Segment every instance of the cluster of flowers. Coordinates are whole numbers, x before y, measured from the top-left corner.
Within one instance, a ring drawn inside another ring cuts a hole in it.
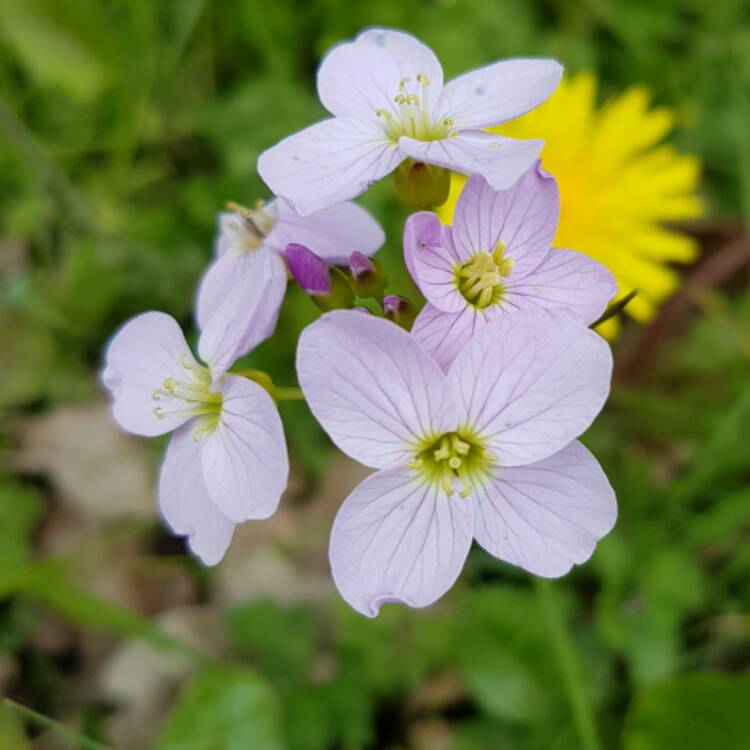
[[[163,313],[147,312],[126,323],[109,343],[102,380],[113,396],[113,417],[122,428],[145,437],[173,432],[161,469],[158,504],[167,523],[207,565],[222,559],[237,523],[273,514],[288,479],[288,458],[273,383],[255,372],[230,371],[236,361],[273,333],[290,273],[325,313],[300,336],[297,358],[297,378],[310,409],[342,451],[375,470],[342,504],[331,533],[330,558],[334,579],[345,600],[369,617],[390,600],[423,607],[439,598],[456,580],[474,539],[494,556],[542,576],[558,576],[587,559],[617,517],[614,494],[598,463],[576,439],[590,425],[608,396],[612,365],[608,344],[589,327],[601,315],[617,289],[610,272],[590,258],[570,250],[551,249],[560,207],[556,181],[536,161],[541,142],[512,140],[481,130],[525,113],[545,100],[560,82],[561,66],[550,60],[505,60],[459,77],[443,86],[442,70],[433,52],[407,33],[370,29],[327,54],[318,73],[318,94],[334,117],[289,137],[261,155],[258,171],[279,198],[251,209],[233,205],[220,217],[215,259],[204,275],[196,299],[199,364],[175,321]],[[373,256],[385,239],[377,221],[350,200],[394,170],[397,193],[413,208],[436,207],[447,198],[449,168],[470,176],[450,227],[426,209],[411,214],[404,229],[404,262],[427,302],[419,313],[409,300],[385,293],[388,278]]]

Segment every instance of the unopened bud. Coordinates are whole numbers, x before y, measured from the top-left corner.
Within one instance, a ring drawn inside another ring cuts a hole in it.
[[[328,266],[325,262],[305,246],[290,242],[285,253],[290,273],[303,290],[307,293],[319,308],[324,311],[336,309],[349,309],[355,300],[351,287],[344,274],[337,268]]]
[[[432,210],[442,205],[448,198],[450,190],[451,179],[449,170],[433,165],[406,159],[394,172],[396,192],[400,200],[413,210]]]
[[[378,298],[383,294],[388,284],[388,275],[383,265],[375,259],[369,258],[360,252],[356,251],[350,256],[349,267],[351,284],[356,296],[364,299],[369,298]]]
[[[407,299],[398,295],[386,295],[382,301],[382,305],[384,316],[409,332],[417,315],[417,311],[413,304]]]

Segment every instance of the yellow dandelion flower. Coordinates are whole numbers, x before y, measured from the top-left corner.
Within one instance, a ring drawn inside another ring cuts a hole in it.
[[[641,292],[625,309],[640,322],[651,319],[660,303],[676,289],[680,276],[667,264],[694,260],[698,249],[693,239],[665,225],[700,216],[703,207],[696,190],[700,176],[700,163],[694,156],[681,154],[661,141],[674,125],[674,112],[665,108],[649,108],[650,94],[644,87],[635,86],[596,109],[596,80],[590,72],[564,79],[555,94],[541,107],[522,117],[492,130],[516,138],[542,138],[546,142],[541,156],[543,166],[556,177],[560,188],[561,214],[554,245],[582,251],[609,267],[618,281],[621,296],[636,288]],[[465,178],[454,174],[449,200],[438,211],[444,222],[450,221]]]

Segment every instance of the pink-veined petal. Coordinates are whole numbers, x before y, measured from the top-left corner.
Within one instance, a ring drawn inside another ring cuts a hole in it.
[[[468,304],[462,311],[455,313],[442,312],[428,302],[420,312],[412,326],[411,333],[444,370],[448,369],[457,355],[469,342],[476,332],[482,329],[490,319],[489,315]]]
[[[410,215],[405,223],[403,238],[404,261],[407,268],[414,281],[418,283],[414,258],[418,249],[422,249],[423,245],[433,247],[443,244],[443,227],[438,218],[433,212],[421,211]]]
[[[454,409],[446,391],[445,377],[437,364],[407,332],[385,319],[364,315],[357,311],[334,311],[323,316],[301,334],[297,354],[297,370],[299,382],[312,412],[332,439],[342,451],[368,466],[383,468],[412,457],[415,444],[426,436],[437,435],[455,428]]]
[[[537,164],[524,173],[512,187],[504,190],[495,190],[481,176],[475,176],[468,181],[458,200],[452,223],[452,235],[458,253],[467,260],[480,250],[492,253],[499,241],[505,245],[504,257],[512,259],[513,263],[509,278],[513,280],[521,279],[537,267],[548,253],[557,228],[559,213],[559,194],[556,181]]]
[[[273,333],[286,289],[286,269],[283,259],[276,253],[265,248],[255,252],[250,260],[237,264],[229,260],[230,256],[219,258],[215,264],[231,263],[235,273],[234,280],[225,276],[221,280],[231,284],[224,292],[224,299],[206,321],[199,342],[199,353],[202,359],[209,364],[214,381],[226,372],[238,358],[248,353]]]
[[[542,140],[518,140],[480,131],[463,131],[456,135],[445,139],[429,141],[420,141],[402,135],[398,143],[399,152],[415,160],[441,166],[470,176],[477,174],[483,176],[496,191],[509,188],[529,169],[537,158],[543,145]]]
[[[439,118],[450,117],[458,129],[486,128],[523,115],[541,104],[555,91],[561,80],[563,68],[557,61],[549,59],[508,59],[467,72],[448,82],[443,89],[438,108]]]
[[[267,518],[275,512],[287,483],[289,468],[287,452],[282,423],[277,408],[269,394],[259,385],[243,377],[228,375],[221,382],[220,387],[223,397],[221,416],[215,430],[201,440],[203,476],[210,498],[226,516],[234,522]]]
[[[346,264],[354,250],[370,257],[381,247],[385,239],[384,232],[378,223],[366,209],[352,202],[346,202],[303,217],[282,201],[279,201],[280,207],[278,217],[266,240],[268,246],[283,253],[288,244],[295,243],[308,247],[319,257],[332,264]]]
[[[457,355],[447,375],[458,403],[459,423],[466,424],[486,440],[490,451],[497,456],[501,466],[518,466],[541,460],[558,451],[586,430],[603,406],[609,392],[612,367],[611,351],[603,338],[563,311],[529,310],[498,317],[473,336],[471,342]]]
[[[174,534],[187,537],[189,548],[207,565],[215,565],[222,559],[231,541],[235,524],[223,514],[210,498],[203,477],[201,458],[201,444],[193,438],[194,423],[190,422],[177,429],[172,436],[166,450],[159,477],[159,506],[163,517]]]
[[[580,442],[574,441],[560,451],[536,463],[519,467],[496,467],[486,480],[477,484],[472,498],[475,502],[474,515],[474,537],[490,554],[535,574],[546,577],[558,577],[568,572],[574,564],[581,564],[590,558],[597,542],[611,530],[617,517],[617,507],[614,491],[598,462]]]
[[[154,397],[155,392],[163,387],[164,381],[170,378],[178,382],[184,380],[186,372],[181,363],[181,359],[192,367],[199,367],[191,353],[181,329],[172,316],[159,312],[147,312],[133,318],[122,326],[111,339],[105,354],[105,366],[101,374],[101,381],[113,396],[112,411],[114,420],[125,430],[139,435],[154,436],[167,433],[185,422],[191,416],[164,409],[161,418],[154,409],[160,405]]]
[[[585,325],[589,325],[599,318],[618,289],[612,273],[604,266],[586,255],[570,250],[559,249],[548,253],[542,264],[516,284],[511,284],[507,287],[502,307],[517,309],[541,308],[566,310]]]
[[[384,128],[380,123],[346,118],[335,118],[318,123],[288,137],[261,154],[258,161],[258,173],[274,193],[283,197],[301,214],[308,215],[353,198],[361,194],[374,182],[393,171],[405,157],[386,136]]]
[[[422,607],[433,603],[451,587],[459,575],[471,546],[473,505],[470,501],[449,497],[434,484],[422,480],[407,466],[378,471],[364,480],[345,500],[337,515],[332,529],[329,552],[334,581],[345,600],[354,608],[368,617],[376,617],[383,603],[400,602],[413,607]]]

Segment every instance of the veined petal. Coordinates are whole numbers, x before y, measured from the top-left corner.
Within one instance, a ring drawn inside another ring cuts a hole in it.
[[[458,403],[459,423],[467,425],[486,440],[488,449],[497,456],[500,467],[517,466],[541,460],[560,450],[587,429],[604,404],[609,392],[612,367],[611,351],[603,338],[563,311],[529,310],[499,317],[484,327],[456,357],[447,375]]]
[[[232,284],[224,290],[223,300],[207,319],[199,340],[199,355],[209,365],[214,381],[223,375],[240,356],[244,356],[273,333],[286,288],[286,269],[282,258],[274,252],[264,248],[257,251],[251,260],[232,264],[223,257],[216,261],[216,267],[224,263],[235,271],[235,278],[231,279],[222,271],[220,281]],[[219,297],[217,288],[214,298]]]
[[[243,377],[228,375],[221,382],[220,389],[223,396],[221,415],[217,428],[201,440],[201,456],[203,476],[210,498],[227,517],[236,523],[250,519],[263,519],[272,515],[277,508],[288,479],[289,465],[282,423],[275,404],[267,392],[259,385]]]
[[[318,123],[288,137],[261,154],[258,161],[258,172],[273,192],[284,197],[300,214],[307,215],[358,196],[374,182],[393,171],[406,158],[387,137],[383,126],[379,122],[347,118],[335,118]]]
[[[329,551],[334,581],[345,600],[354,608],[368,617],[376,617],[383,603],[400,602],[413,607],[427,606],[443,595],[453,584],[459,575],[471,546],[473,505],[470,501],[450,498],[433,484],[420,479],[407,467],[399,467],[377,472],[362,482],[343,503],[334,522]]]
[[[474,511],[474,535],[479,544],[492,555],[540,576],[558,577],[568,572],[574,564],[581,564],[591,556],[597,542],[611,530],[618,515],[614,491],[597,461],[583,445],[575,440],[560,451],[541,461],[522,467],[496,467],[485,481],[477,484],[473,498],[476,503]]]
[[[235,524],[223,514],[211,500],[204,482],[201,461],[201,444],[193,438],[194,423],[190,422],[182,426],[174,432],[166,450],[159,477],[159,506],[163,517],[174,534],[188,537],[188,546],[206,565],[215,565],[222,559],[231,541]]]
[[[323,316],[304,331],[300,337],[297,355],[297,370],[300,385],[311,410],[331,438],[342,451],[368,466],[382,469],[412,457],[415,444],[426,436],[437,435],[456,428],[454,410],[447,392],[445,377],[437,364],[413,337],[392,322],[356,311],[334,311]]]
[[[189,419],[191,415],[166,412],[159,418],[155,409],[159,405],[154,397],[155,391],[162,388],[165,380],[171,378],[176,381],[183,380],[186,372],[180,360],[197,369],[198,365],[192,355],[180,327],[172,317],[160,312],[147,312],[131,319],[118,330],[109,343],[105,356],[105,366],[101,374],[101,381],[113,396],[112,412],[114,420],[125,430],[139,435],[152,436],[164,434],[176,428]]]
[[[450,117],[458,129],[483,128],[498,124],[523,115],[541,104],[554,92],[561,80],[563,68],[557,61],[549,59],[510,59],[497,62],[461,75],[447,83],[443,90],[438,107],[439,117]]]
[[[345,264],[355,250],[370,257],[381,247],[385,239],[384,232],[378,223],[367,210],[353,202],[346,202],[306,216],[300,215],[283,201],[279,201],[280,207],[278,217],[266,240],[268,246],[283,253],[288,244],[295,243],[308,247],[318,256],[329,263],[338,264]]]
[[[407,220],[404,232],[404,250],[408,268],[421,292],[432,305],[445,312],[458,312],[465,308],[467,304],[456,283],[456,271],[463,261],[455,249],[449,231],[444,232],[443,228],[435,215],[424,211],[410,216]]]
[[[401,153],[415,160],[441,166],[470,176],[476,174],[483,176],[495,190],[510,188],[532,165],[537,158],[543,145],[542,140],[516,140],[493,134],[480,131],[463,131],[456,135],[445,139],[429,141],[420,141],[401,135],[398,146]]]
[[[452,223],[453,240],[458,253],[467,260],[480,250],[492,253],[499,241],[505,245],[504,257],[514,260],[510,278],[516,280],[523,278],[540,264],[549,251],[557,228],[560,202],[556,181],[537,164],[524,173],[512,187],[504,190],[496,190],[480,176],[472,177],[467,183],[458,200]]]
[[[250,270],[243,267],[251,265],[258,260],[258,255],[266,251],[257,251],[242,253],[225,252],[219,255],[209,264],[199,282],[196,295],[195,308],[195,320],[198,328],[202,330],[206,328],[210,319],[227,298],[228,291],[233,288],[239,277],[246,277],[245,272]]]
[[[475,307],[468,305],[459,313],[450,313],[439,310],[428,302],[419,313],[411,329],[411,334],[439,364],[446,372],[460,351],[468,344],[472,337],[490,321],[489,312],[483,312]]]
[[[617,291],[617,285],[613,275],[606,267],[587,256],[571,250],[559,249],[549,253],[538,267],[519,282],[508,285],[501,308],[524,309],[533,308],[564,309],[584,324],[589,325],[599,318]]]

